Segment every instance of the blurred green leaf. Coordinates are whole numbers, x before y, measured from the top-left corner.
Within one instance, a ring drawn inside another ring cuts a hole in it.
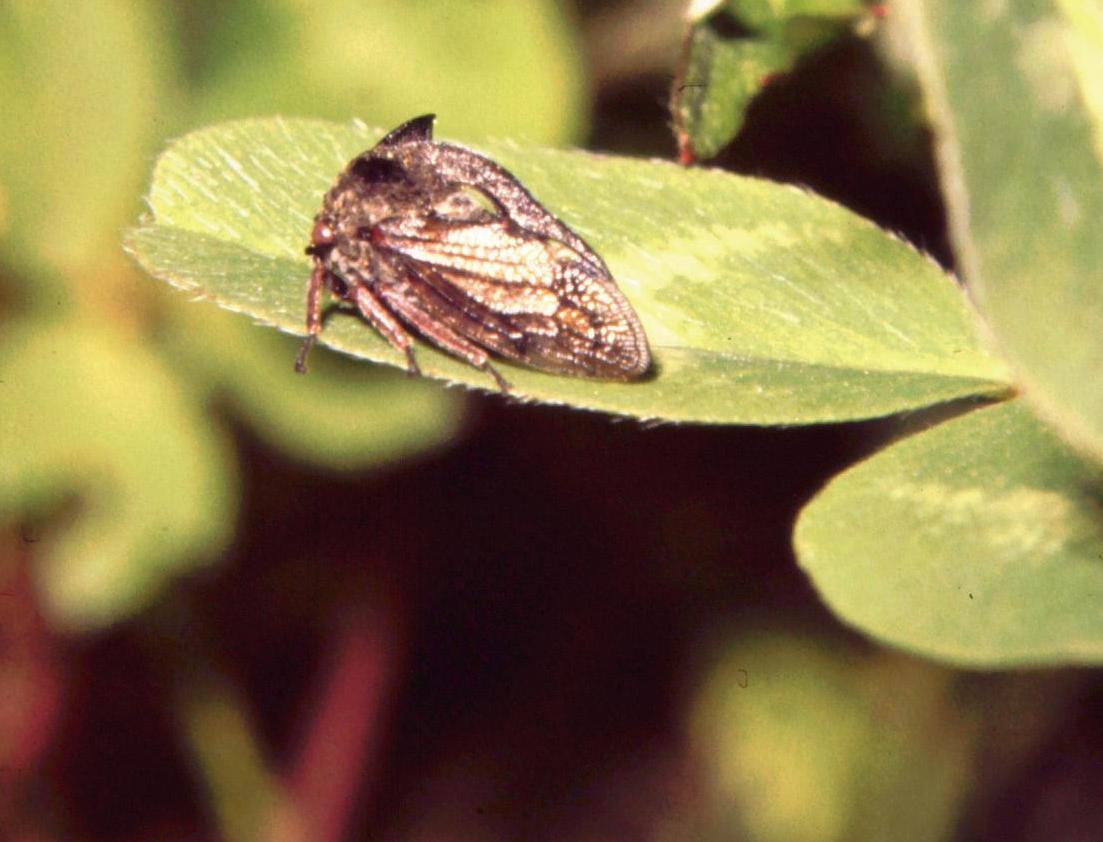
[[[933,263],[868,222],[831,203],[796,189],[714,171],[688,170],[669,164],[485,143],[482,148],[512,170],[544,202],[598,249],[640,314],[655,352],[659,374],[651,381],[628,384],[602,383],[507,367],[517,395],[641,417],[728,423],[805,423],[875,416],[971,395],[998,395],[1005,390],[1003,369],[978,343],[970,309],[957,287]],[[194,133],[173,144],[158,162],[149,197],[153,218],[127,236],[128,247],[147,270],[181,288],[289,332],[302,333],[309,263],[302,253],[320,198],[347,161],[378,138],[379,132],[319,122],[272,119],[226,124]],[[349,354],[405,365],[377,334],[354,318],[338,318],[327,324],[322,341]],[[493,386],[485,374],[423,346],[418,354],[425,373],[484,388]]]
[[[1074,456],[1017,401],[978,410],[895,444],[832,480],[802,511],[793,540],[799,559],[827,603],[843,619],[879,639],[913,651],[959,663],[993,667],[1103,661],[1103,475]]]
[[[403,373],[364,366],[325,351],[311,357],[310,377],[298,376],[292,367],[301,342],[255,326],[241,317],[184,302],[181,308],[173,308],[161,335],[176,360],[190,367],[197,380],[224,395],[261,435],[273,445],[298,458],[344,470],[357,469],[384,460],[396,460],[446,442],[458,430],[461,402],[457,394],[444,392],[427,381],[409,378]]]
[[[862,0],[753,0],[735,0],[710,6],[691,21],[672,95],[672,108],[679,147],[684,162],[714,158],[740,131],[751,101],[773,76],[790,70],[799,59],[851,30],[868,5]]]
[[[206,15],[188,9],[195,78],[195,104],[186,126],[265,113],[290,113],[345,120],[367,112],[386,124],[397,124],[423,112],[437,112],[458,137],[483,137],[488,131],[540,143],[561,144],[577,137],[583,128],[587,100],[579,47],[558,3],[549,0],[483,0],[475,7],[467,0],[331,0],[323,4],[292,0],[208,2]]]
[[[954,0],[909,1],[895,8],[940,138],[938,146],[953,237],[962,270],[1023,386],[1024,397],[1074,445],[1103,460],[1103,44],[1103,8],[1099,4],[1061,0],[1015,0],[998,4],[959,3]]]
[[[692,724],[693,744],[704,763],[714,805],[711,820],[689,839],[714,840],[746,839],[755,842],[854,842],[885,839],[944,840],[951,834],[971,774],[971,731],[969,723],[948,697],[946,671],[896,656],[858,660],[790,637],[748,637],[729,648],[708,678],[696,704]]]
[[[160,29],[155,6],[116,0],[91,0],[75,4],[58,0],[15,0],[0,5],[0,180],[0,254],[5,262],[36,279],[27,291],[55,307],[64,301],[58,277],[85,279],[98,264],[117,254],[117,233],[134,210],[149,149],[153,146],[152,118],[165,69],[163,57],[152,48]]]
[[[5,408],[0,417],[0,512],[4,518],[40,513],[75,495],[80,503],[74,522],[61,525],[34,550],[45,605],[57,623],[76,628],[99,626],[127,615],[151,601],[170,579],[215,556],[227,542],[235,519],[236,483],[226,467],[232,461],[229,449],[197,407],[198,402],[147,350],[102,331],[73,322],[50,325],[19,321],[7,324],[0,345],[0,382]]]

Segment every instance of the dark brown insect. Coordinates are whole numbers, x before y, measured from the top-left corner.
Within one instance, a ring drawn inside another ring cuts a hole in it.
[[[488,352],[541,370],[591,378],[629,380],[642,376],[650,367],[650,353],[642,326],[599,256],[582,239],[540,205],[510,173],[492,161],[469,150],[432,140],[433,114],[404,123],[350,163],[327,194],[305,251],[315,260],[307,297],[307,336],[295,366],[303,373],[307,354],[321,329],[322,289],[352,304],[394,347],[406,354],[410,373],[419,373],[408,327],[446,351],[491,374],[504,392],[510,386],[490,363]]]

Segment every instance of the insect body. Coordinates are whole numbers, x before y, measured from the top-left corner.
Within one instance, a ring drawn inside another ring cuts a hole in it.
[[[409,327],[444,350],[491,374],[503,392],[510,386],[491,364],[489,353],[545,371],[600,379],[629,380],[642,376],[650,367],[650,353],[642,326],[599,256],[564,224],[542,207],[512,175],[491,160],[466,149],[432,140],[433,114],[407,121],[349,164],[325,197],[306,250],[314,262],[307,295],[307,336],[295,367],[304,372],[306,355],[322,328],[321,310],[323,289],[352,304],[397,349],[405,353],[411,373],[418,373]]]

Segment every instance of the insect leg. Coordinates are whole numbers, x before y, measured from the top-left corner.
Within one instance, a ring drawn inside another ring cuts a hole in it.
[[[411,375],[421,374],[414,355],[412,339],[393,314],[366,286],[358,284],[355,289],[354,300],[360,312],[383,336],[395,349],[404,352],[407,359],[408,370]]]
[[[398,290],[392,287],[384,287],[379,294],[390,307],[424,336],[442,349],[464,360],[473,366],[490,374],[494,379],[499,389],[504,393],[510,392],[510,384],[491,364],[487,353],[443,323],[435,319]]]
[[[326,271],[320,259],[315,261],[309,284],[307,296],[306,319],[307,334],[296,360],[295,369],[300,374],[306,373],[306,358],[317,337],[321,330],[321,296],[324,286]]]

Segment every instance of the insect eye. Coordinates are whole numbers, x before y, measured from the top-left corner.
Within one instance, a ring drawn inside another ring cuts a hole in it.
[[[307,255],[322,255],[332,247],[337,236],[329,223],[319,219],[314,223],[311,235],[311,240],[310,244],[305,251]]]
[[[317,220],[314,225],[311,238],[313,245],[319,246],[332,244],[334,240],[335,236],[333,229],[328,223],[322,220]]]
[[[406,180],[406,170],[400,163],[386,158],[372,156],[357,158],[350,167],[350,171],[359,178],[369,184],[398,183]]]

